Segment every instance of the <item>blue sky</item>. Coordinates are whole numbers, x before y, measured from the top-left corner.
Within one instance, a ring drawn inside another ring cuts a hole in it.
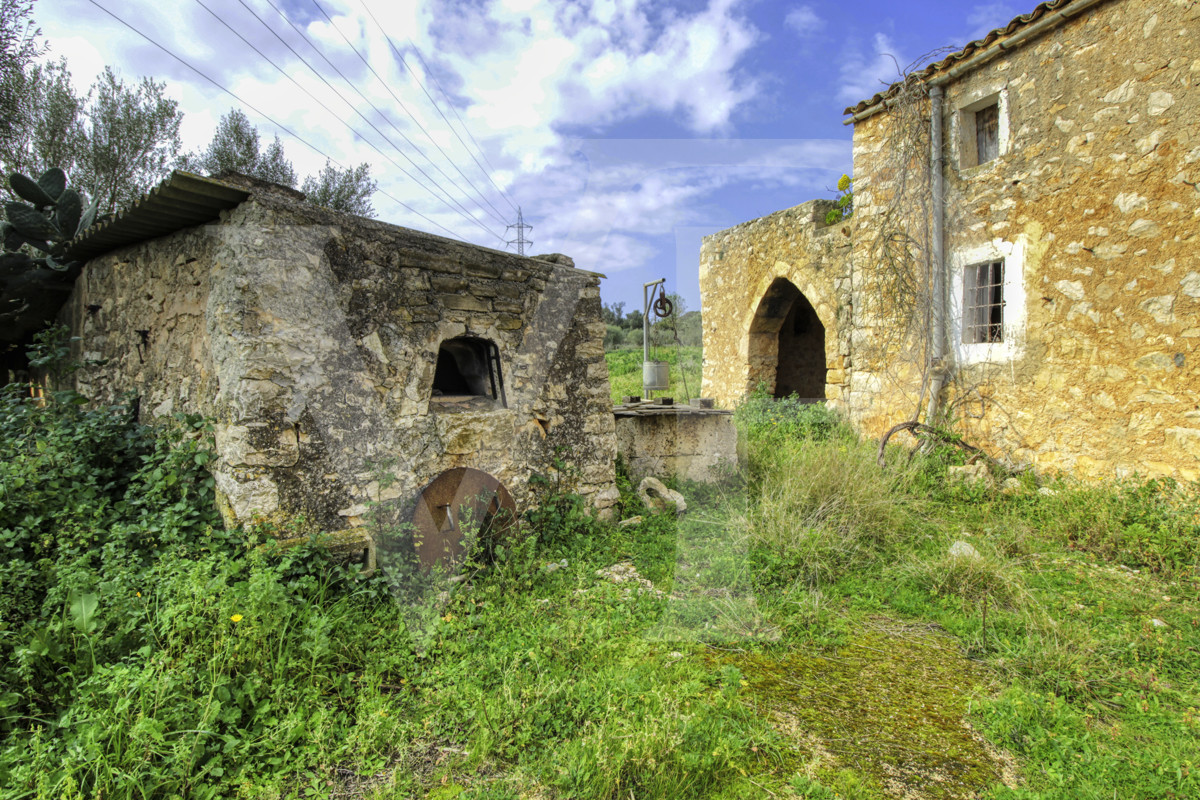
[[[850,130],[843,125],[843,108],[871,95],[919,57],[946,46],[958,47],[1034,7],[1034,0],[797,3],[726,0],[644,1],[446,0],[39,0],[33,11],[55,58],[65,56],[81,89],[107,64],[129,80],[147,74],[165,82],[185,113],[185,148],[204,147],[220,115],[240,103],[103,12],[106,7],[243,99],[246,113],[267,139],[278,133],[301,175],[318,171],[328,156],[345,165],[369,161],[383,191],[373,198],[379,219],[503,249],[518,204],[532,228],[533,253],[567,252],[579,267],[605,273],[603,300],[639,307],[642,282],[664,277],[690,308],[699,308],[697,274],[700,239],[706,234],[818,197],[832,198],[838,176],[850,169]],[[321,72],[331,89],[287,45]]]

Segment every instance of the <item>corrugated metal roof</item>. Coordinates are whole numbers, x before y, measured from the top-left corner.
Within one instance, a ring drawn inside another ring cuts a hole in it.
[[[961,49],[948,55],[944,58],[908,76],[907,80],[923,80],[964,61],[992,45],[998,40],[1012,35],[1052,13],[1059,10],[1075,0],[1048,0],[1039,4],[1033,11],[1016,17],[1003,27],[992,30],[984,38],[972,41]],[[885,100],[896,93],[904,81],[900,81],[854,106],[846,108],[843,113],[848,115],[857,114]]]
[[[222,211],[236,207],[251,195],[248,191],[215,179],[203,177],[177,169],[170,176],[112,219],[94,225],[73,240],[67,255],[71,260],[86,260],[119,247],[166,235],[185,228],[201,225],[217,219]]]

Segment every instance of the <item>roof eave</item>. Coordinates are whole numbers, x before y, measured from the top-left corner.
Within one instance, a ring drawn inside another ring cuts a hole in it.
[[[984,39],[973,41],[961,50],[911,75],[906,79],[916,79],[929,86],[943,85],[1003,54],[1016,49],[1032,39],[1107,0],[1049,0],[1042,3],[1029,14],[1017,17],[1004,28],[992,30]],[[875,115],[894,104],[898,88],[905,81],[899,81],[884,91],[852,107],[847,107],[843,113],[851,116],[843,121],[843,125],[851,125]]]

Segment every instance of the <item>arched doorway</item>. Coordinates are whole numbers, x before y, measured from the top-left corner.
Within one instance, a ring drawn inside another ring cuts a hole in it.
[[[792,394],[811,402],[824,401],[826,379],[825,330],[813,305],[797,287],[785,278],[776,278],[764,295],[751,326],[749,349],[749,390],[764,382],[775,397],[786,397]]]

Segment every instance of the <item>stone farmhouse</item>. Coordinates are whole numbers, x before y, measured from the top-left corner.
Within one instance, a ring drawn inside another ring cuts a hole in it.
[[[949,423],[1002,459],[1087,477],[1158,476],[1200,480],[1200,19],[1197,0],[1052,0],[845,111],[853,128],[854,216],[827,226],[828,202],[810,202],[706,237],[699,270],[704,314],[704,393],[730,405],[761,383],[780,396],[793,392],[840,407],[869,436],[907,420]]]
[[[444,472],[473,470],[492,476],[520,504],[527,499],[530,475],[550,472],[557,454],[568,451],[579,472],[574,488],[602,511],[615,501],[615,432],[604,354],[598,274],[579,270],[564,256],[523,257],[311,206],[296,191],[238,176],[212,180],[178,171],[133,207],[76,240],[71,257],[88,260],[62,315],[78,338],[78,357],[100,363],[76,373],[80,391],[102,403],[136,392],[143,420],[186,411],[214,419],[218,458],[214,472],[227,523],[238,526],[261,518],[295,526],[298,534],[341,530],[366,524],[369,507],[377,502],[409,503]],[[444,514],[455,494],[430,506]]]

